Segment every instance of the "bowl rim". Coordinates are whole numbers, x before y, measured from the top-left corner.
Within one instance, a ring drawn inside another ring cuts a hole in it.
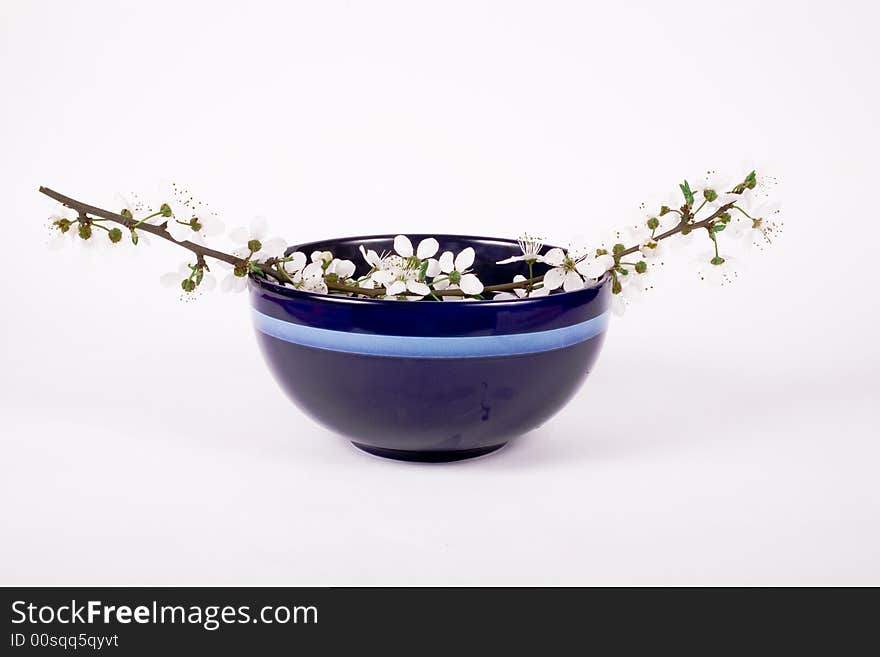
[[[392,304],[397,308],[411,306],[424,309],[424,304],[413,302],[409,303],[398,300],[357,297],[309,292],[285,286],[249,273],[248,277],[249,285],[289,298],[317,303],[337,305],[356,306]],[[548,299],[565,297],[570,299],[577,295],[591,294],[609,284],[611,278],[606,271],[596,285],[569,292],[559,291],[542,297],[499,300],[490,299],[472,300],[459,304],[462,309],[470,307],[483,307],[488,304],[500,309],[509,308],[515,304],[519,308],[546,303]],[[518,240],[508,238],[439,233],[412,233],[406,235],[410,238],[435,237],[442,245],[443,238],[461,240],[505,243],[518,248]],[[396,236],[404,233],[349,236],[313,241],[289,246],[285,251],[285,255],[330,241],[348,241],[386,239],[393,240]],[[548,248],[563,248],[545,243]]]

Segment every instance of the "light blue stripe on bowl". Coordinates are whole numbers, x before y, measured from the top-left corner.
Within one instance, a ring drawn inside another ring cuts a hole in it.
[[[597,336],[606,330],[609,317],[608,312],[584,322],[561,328],[529,333],[458,337],[425,337],[364,334],[316,328],[284,321],[264,314],[252,308],[254,326],[262,333],[295,344],[321,349],[356,354],[395,357],[426,358],[464,358],[517,355],[544,352],[577,344]]]

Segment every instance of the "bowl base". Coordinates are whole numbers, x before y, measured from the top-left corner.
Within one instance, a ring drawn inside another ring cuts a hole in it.
[[[393,449],[370,446],[352,441],[353,445],[359,449],[372,455],[395,460],[426,463],[441,463],[452,462],[479,457],[492,453],[504,447],[507,443],[501,443],[493,446],[459,450],[436,450],[422,451]]]

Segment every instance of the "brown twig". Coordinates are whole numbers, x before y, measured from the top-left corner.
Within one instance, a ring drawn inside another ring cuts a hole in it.
[[[189,250],[198,256],[209,257],[234,265],[241,264],[245,261],[233,255],[218,251],[190,241],[176,241],[167,230],[164,223],[159,225],[146,223],[138,223],[138,221],[110,211],[83,203],[59,193],[47,187],[41,186],[39,191],[69,208],[76,211],[80,217],[91,215],[116,222],[129,229],[136,229],[170,241]]]
[[[691,209],[687,206],[681,207],[681,218],[678,224],[671,229],[653,238],[656,241],[661,241],[681,232],[686,228],[690,231],[696,230],[702,228],[709,228],[711,224],[735,205],[736,201],[732,201],[721,206],[709,216],[697,222],[689,223],[693,217]],[[615,255],[615,261],[618,262],[624,257],[639,251],[641,245],[635,245],[624,250]]]

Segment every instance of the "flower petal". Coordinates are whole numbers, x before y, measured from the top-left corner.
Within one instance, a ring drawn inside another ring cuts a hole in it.
[[[374,249],[366,250],[364,246],[360,245],[359,249],[365,261],[373,268],[377,268],[381,266],[381,260],[378,254]]]
[[[465,294],[474,295],[482,293],[484,286],[477,276],[473,274],[465,274],[460,281],[460,287]]]
[[[261,242],[260,257],[262,259],[283,257],[285,249],[287,248],[284,240],[276,237]]]
[[[523,254],[518,256],[513,256],[495,263],[498,265],[508,264],[522,261],[526,258]]]
[[[225,228],[223,221],[222,221],[214,215],[206,214],[198,218],[202,226],[201,234],[206,237],[211,237],[219,235],[223,233]]]
[[[475,257],[475,250],[471,247],[467,247],[460,252],[456,257],[454,263],[456,271],[463,272],[473,264]]]
[[[291,272],[297,272],[302,270],[307,265],[307,256],[302,252],[298,251],[290,254],[290,261],[286,263],[285,269]]]
[[[302,270],[302,274],[303,278],[323,278],[324,270],[321,261],[313,262],[309,264]]]
[[[397,254],[405,258],[411,257],[413,254],[413,249],[412,244],[408,237],[403,235],[397,235],[394,240],[394,249]]]
[[[425,283],[414,280],[411,280],[406,283],[406,288],[412,293],[423,297],[429,295],[431,291],[429,287]]]
[[[563,283],[563,291],[568,292],[575,291],[583,288],[584,284],[583,280],[579,274],[575,271],[568,271],[565,275]]]
[[[179,286],[182,280],[182,279],[177,272],[169,272],[160,276],[160,284],[164,287],[172,288],[171,287]]]
[[[541,257],[541,261],[554,267],[559,267],[564,262],[565,254],[563,250],[557,247],[552,249],[542,256]]]
[[[614,266],[614,257],[608,253],[591,259],[589,258],[578,263],[576,266],[577,271],[589,278],[598,279]]]
[[[216,286],[216,277],[210,274],[204,274],[203,278],[199,286],[200,290],[208,291],[212,291]]]
[[[432,238],[426,238],[421,241],[418,246],[416,255],[421,260],[433,257],[439,249],[439,243],[435,238],[431,237]]]
[[[405,292],[407,288],[407,284],[403,281],[397,280],[389,284],[386,288],[386,294],[389,296],[396,296]]]
[[[243,277],[235,276],[233,273],[229,273],[224,279],[221,285],[221,290],[224,292],[240,292],[245,290],[247,286],[247,277]]]
[[[231,230],[229,234],[229,238],[234,242],[243,244],[247,242],[250,238],[250,234],[247,228],[243,226],[239,226]]]
[[[631,302],[636,301],[641,295],[643,291],[641,286],[634,283],[623,288],[619,296],[623,296],[626,301]]]
[[[450,251],[446,251],[439,257],[439,264],[442,272],[449,273],[453,271],[454,267],[454,254]]]
[[[433,258],[428,258],[428,264],[426,270],[426,275],[432,278],[438,276],[441,272],[439,261]]]
[[[563,284],[565,276],[564,269],[557,267],[550,270],[544,275],[543,284],[549,290],[553,290],[559,288]]]
[[[335,273],[340,279],[344,280],[350,278],[354,273],[356,268],[353,262],[349,260],[334,260],[331,265],[332,273]]]
[[[250,238],[260,240],[266,236],[268,229],[268,223],[264,216],[256,216],[250,223]]]
[[[519,298],[517,295],[507,292],[497,292],[492,300],[515,300]],[[501,263],[496,263],[499,264]]]
[[[386,270],[381,270],[373,273],[372,278],[375,282],[381,285],[385,285],[391,282],[395,278],[395,274],[393,272]]]
[[[440,280],[431,282],[435,290],[442,290],[446,289],[450,287],[450,282],[448,278],[445,278]]]

